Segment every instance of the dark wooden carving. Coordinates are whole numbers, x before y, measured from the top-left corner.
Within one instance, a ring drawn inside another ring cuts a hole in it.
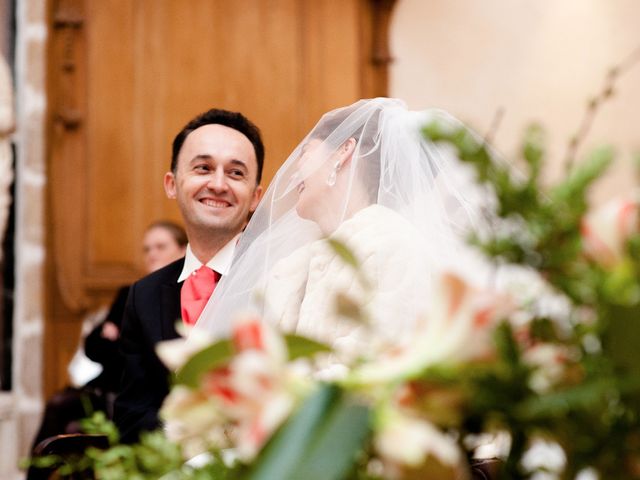
[[[371,97],[386,96],[388,92],[388,67],[393,60],[389,46],[389,29],[392,12],[397,0],[362,0],[368,2],[363,11],[361,33],[361,38],[363,49],[362,83],[363,97]]]
[[[51,189],[51,223],[53,265],[59,293],[67,307],[73,311],[82,312],[89,306],[90,302],[86,294],[82,280],[84,231],[83,224],[84,208],[83,193],[85,173],[83,134],[82,124],[85,117],[83,91],[84,71],[81,66],[84,53],[83,49],[84,21],[82,14],[83,1],[79,0],[60,0],[53,5],[53,25],[51,41],[50,69],[52,76],[50,90],[52,126],[50,133],[51,155],[49,162]]]

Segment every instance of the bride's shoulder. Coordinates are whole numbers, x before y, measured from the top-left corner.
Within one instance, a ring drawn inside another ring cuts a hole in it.
[[[285,278],[295,276],[303,275],[307,268],[307,266],[312,255],[312,248],[313,244],[307,244],[295,250],[290,254],[277,261],[270,272],[270,276],[277,278],[281,277]]]
[[[417,229],[401,215],[389,208],[377,204],[366,207],[348,221],[343,223],[336,233],[336,237],[352,249],[358,258],[365,262],[379,260],[396,262],[398,258],[413,257],[423,248],[421,238]]]
[[[360,237],[382,242],[389,241],[403,241],[403,243],[411,243],[419,240],[419,232],[408,220],[398,213],[387,207],[378,204],[374,204],[367,207],[356,214],[352,219],[353,223],[349,227],[350,233],[355,237]]]

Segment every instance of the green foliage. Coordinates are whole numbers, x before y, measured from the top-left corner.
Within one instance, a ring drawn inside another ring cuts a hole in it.
[[[362,271],[360,267],[360,263],[356,255],[345,243],[333,238],[327,238],[326,241],[330,247],[340,258],[345,264],[353,268],[357,278],[360,283],[365,290],[370,290],[371,286],[370,281]]]
[[[358,269],[359,263],[354,253],[343,243],[333,238],[329,238],[326,240],[335,253],[338,254],[344,263],[352,267]]]
[[[583,285],[583,274],[593,275],[592,269],[581,254],[580,224],[587,208],[586,193],[595,180],[603,173],[612,160],[611,149],[598,149],[565,180],[547,191],[541,183],[539,176],[544,152],[542,130],[538,127],[530,127],[525,137],[522,156],[528,168],[527,173],[521,178],[512,174],[510,166],[495,160],[486,145],[464,128],[448,130],[436,124],[430,124],[423,131],[431,140],[451,143],[456,149],[461,160],[471,164],[476,170],[478,181],[491,186],[498,201],[497,218],[494,222],[493,237],[483,240],[473,240],[486,254],[499,261],[524,265],[537,269],[542,272],[551,284],[577,302],[593,300],[594,290]]]
[[[509,432],[512,439],[511,451],[503,469],[504,478],[529,478],[531,472],[522,471],[521,460],[531,438],[536,435],[551,438],[560,443],[567,455],[567,467],[563,478],[573,478],[581,468],[593,467],[605,478],[640,478],[640,417],[640,246],[637,235],[629,240],[625,257],[609,269],[586,257],[583,251],[581,226],[588,207],[587,195],[590,187],[606,170],[614,157],[611,148],[596,149],[570,171],[566,179],[551,187],[545,187],[539,177],[544,160],[544,143],[542,130],[535,126],[528,130],[522,150],[522,158],[527,168],[526,173],[518,177],[510,173],[510,167],[494,159],[485,144],[463,128],[452,130],[433,124],[424,128],[424,134],[432,140],[452,144],[461,159],[474,167],[478,180],[488,185],[495,193],[498,206],[489,237],[472,241],[488,255],[502,263],[513,263],[538,270],[551,286],[568,298],[573,304],[568,323],[561,332],[550,318],[534,318],[530,323],[529,342],[542,342],[572,352],[562,378],[546,392],[535,391],[530,388],[532,376],[542,373],[540,368],[523,365],[521,347],[506,324],[496,330],[497,361],[483,366],[466,366],[451,376],[451,382],[460,382],[468,396],[468,407],[463,426],[470,433],[497,426]],[[585,324],[582,320],[588,310],[590,321]]]
[[[191,357],[176,374],[176,382],[190,387],[195,388],[199,385],[200,379],[202,374],[221,366],[229,361],[233,355],[233,348],[231,340],[221,340],[203,349]]]
[[[180,469],[183,461],[179,447],[168,442],[161,432],[143,433],[139,444],[133,445],[117,445],[105,451],[93,449],[87,450],[87,457],[95,462],[93,468],[99,473],[98,478],[102,480],[113,480],[125,478],[136,480],[156,479],[169,472]]]
[[[335,303],[335,312],[340,316],[344,318],[363,325],[369,324],[370,320],[368,312],[363,306],[367,301],[358,300],[351,296],[343,292],[339,292],[334,299]],[[362,287],[366,295],[372,295],[373,289],[370,280],[364,273],[361,268],[360,263],[355,254],[345,243],[333,238],[327,238],[326,241],[330,247],[341,259],[344,263],[352,268],[358,281]]]
[[[231,340],[221,340],[205,348],[193,355],[175,375],[175,382],[195,389],[200,383],[201,378],[204,373],[211,371],[222,366],[230,361],[234,354],[234,348]],[[285,335],[284,339],[290,360],[294,360],[302,357],[310,357],[318,353],[331,351],[331,348],[317,341],[294,335]]]
[[[94,413],[91,417],[81,420],[80,425],[83,432],[88,434],[105,435],[107,438],[110,445],[118,444],[120,436],[119,432],[114,423],[107,419],[105,412],[99,411]]]
[[[632,306],[618,305],[609,305],[603,313],[603,321],[606,322],[606,330],[603,336],[603,350],[617,368],[631,373],[640,378],[640,304],[637,302]]]
[[[212,461],[201,467],[192,467],[186,464],[180,447],[168,440],[162,431],[142,433],[139,443],[130,445],[115,443],[109,448],[104,450],[93,448],[87,449],[84,455],[74,455],[63,457],[52,455],[35,459],[32,463],[39,467],[57,466],[57,473],[60,478],[77,478],[79,474],[84,478],[94,478],[98,480],[156,480],[160,478],[164,480],[240,480],[242,469],[241,465],[227,466],[216,452],[211,452]],[[99,419],[100,428],[108,432],[116,431],[115,425],[107,420]],[[95,421],[95,415],[93,419],[85,421],[84,426]]]
[[[369,409],[345,395],[341,389],[334,385],[322,385],[281,428],[264,449],[247,476],[246,480],[270,480],[276,478],[283,480],[336,480],[343,479],[353,467],[369,430]]]
[[[283,336],[284,338],[289,356],[289,360],[294,360],[300,358],[308,358],[322,352],[330,352],[331,348],[328,346],[317,341],[296,335],[288,334]]]

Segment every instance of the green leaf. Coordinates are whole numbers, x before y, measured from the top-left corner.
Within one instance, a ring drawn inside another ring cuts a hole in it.
[[[202,350],[194,355],[176,374],[176,383],[182,384],[195,389],[199,384],[200,378],[203,373],[210,371],[225,364],[235,355],[231,340],[222,340]],[[285,335],[284,339],[289,353],[289,358],[292,360],[302,357],[308,357],[320,352],[330,352],[331,348],[326,345],[307,338],[294,335]]]
[[[553,201],[559,204],[566,201],[575,201],[576,197],[582,198],[586,190],[596,179],[602,175],[612,162],[614,154],[613,150],[609,147],[601,147],[592,152],[584,163],[575,168],[571,173],[568,179],[561,183],[552,190],[551,195]]]
[[[568,388],[559,392],[554,392],[546,395],[532,396],[526,401],[515,407],[520,421],[525,421],[541,417],[562,418],[569,412],[574,412],[580,410],[596,409],[605,403],[610,392],[615,391],[616,387],[615,382],[607,378],[599,379]]]
[[[298,467],[291,477],[293,479],[303,478],[307,480],[339,480],[345,478],[345,473],[351,470],[359,452],[363,450],[369,431],[369,410],[366,406],[347,402],[342,402],[339,408],[334,408],[329,418],[324,421],[322,431],[317,434],[314,442],[298,463]]]
[[[323,386],[302,405],[297,413],[288,420],[274,436],[263,450],[254,465],[253,469],[247,477],[247,480],[268,480],[276,478],[285,479],[284,473],[292,471],[308,446],[310,439],[321,424],[323,419],[330,409],[340,393],[336,387],[330,386]]]
[[[603,346],[605,353],[607,353],[617,366],[624,368],[636,375],[640,375],[640,305],[637,304],[632,306],[612,305],[608,307],[606,314],[607,318],[606,320],[607,326],[603,341]]]
[[[521,361],[520,350],[515,338],[511,327],[508,322],[503,322],[494,330],[494,338],[499,356],[504,362],[510,365],[518,365]]]
[[[356,257],[352,251],[347,245],[340,241],[332,238],[328,238],[327,241],[335,253],[347,264],[357,269],[359,268],[359,263]]]
[[[300,358],[310,357],[318,353],[325,352],[331,352],[332,348],[327,345],[305,337],[289,334],[288,334],[283,336],[288,350],[289,360],[293,360]]]
[[[351,249],[344,243],[338,240],[331,238],[327,238],[326,240],[332,249],[345,263],[353,268],[357,274],[357,278],[363,287],[365,291],[369,290],[372,288],[369,280],[360,268],[360,263]]]
[[[221,340],[195,354],[176,374],[176,383],[182,384],[195,389],[199,384],[200,378],[202,374],[218,367],[229,361],[233,355],[233,349],[231,340]]]
[[[107,437],[109,445],[114,445],[118,443],[120,438],[119,431],[115,424],[111,420],[107,419],[105,412],[101,411],[95,411],[91,417],[80,420],[80,425],[83,433],[94,435],[103,435]]]
[[[285,423],[264,449],[246,478],[250,480],[300,480],[338,480],[344,478],[354,463],[357,455],[366,439],[369,429],[369,411],[367,407],[354,402],[335,385],[324,385],[302,405],[298,412]]]
[[[545,141],[543,129],[538,125],[532,125],[527,128],[523,149],[523,156],[529,166],[530,174],[530,181],[533,182],[537,181],[539,174],[542,160],[545,154],[544,147]]]
[[[624,305],[631,306],[637,304],[640,300],[640,285],[638,281],[636,269],[636,261],[629,258],[624,258],[609,271],[602,281],[602,289],[609,302],[618,305]]]

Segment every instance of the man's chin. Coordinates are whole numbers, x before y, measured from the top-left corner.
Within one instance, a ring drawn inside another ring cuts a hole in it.
[[[217,218],[203,218],[199,223],[201,228],[205,231],[211,232],[211,234],[219,234],[225,232],[232,236],[233,236],[243,230],[244,223],[235,219],[230,219],[215,217]]]

